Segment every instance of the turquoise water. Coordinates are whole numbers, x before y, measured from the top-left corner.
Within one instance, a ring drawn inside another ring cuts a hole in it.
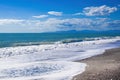
[[[17,46],[22,46],[33,45],[48,44],[58,42],[66,43],[73,42],[77,42],[87,40],[91,40],[95,38],[99,38],[97,37],[101,38],[110,37],[120,36],[120,32],[118,31],[98,31],[100,32],[94,31],[70,31],[68,32],[62,32],[46,33],[0,33],[0,47],[4,47]]]

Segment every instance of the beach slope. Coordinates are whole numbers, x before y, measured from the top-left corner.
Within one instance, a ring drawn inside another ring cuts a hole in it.
[[[87,64],[86,71],[81,74],[78,75],[72,78],[74,79],[71,80],[120,80],[120,48],[114,48],[116,49],[112,49],[106,50],[104,54],[96,56],[86,59],[78,61],[76,62],[82,62]]]

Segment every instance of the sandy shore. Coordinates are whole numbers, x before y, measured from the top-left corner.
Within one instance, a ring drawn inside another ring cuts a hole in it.
[[[106,50],[104,54],[92,57],[84,60],[78,61],[79,62],[87,63],[86,71],[81,74],[78,75],[72,78],[74,79],[71,80],[120,80],[120,48],[115,48],[117,49],[112,49]]]

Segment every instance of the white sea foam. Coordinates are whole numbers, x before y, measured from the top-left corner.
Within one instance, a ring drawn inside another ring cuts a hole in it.
[[[72,78],[69,76],[74,76],[74,74],[83,72],[85,69],[86,64],[82,63],[71,62],[61,61],[56,61],[52,62],[48,61],[47,62],[45,61],[43,62],[39,62],[29,63],[29,64],[27,63],[23,65],[24,64],[15,65],[11,67],[13,68],[9,68],[0,70],[0,80],[19,80],[24,77],[24,80],[33,79],[38,79],[53,80],[59,80],[68,79]]]
[[[98,55],[103,53],[105,49],[107,49],[120,46],[120,45],[116,42],[120,40],[120,37],[114,37],[116,38],[106,39],[96,39],[93,41],[73,42],[75,43],[60,44],[56,43],[56,44],[43,45],[35,46],[17,47],[0,48],[0,80],[32,80],[36,79],[49,80],[69,80],[72,76],[77,74],[78,73],[82,73],[85,69],[86,64],[85,63],[81,63],[73,62],[73,61],[87,58],[93,56]]]

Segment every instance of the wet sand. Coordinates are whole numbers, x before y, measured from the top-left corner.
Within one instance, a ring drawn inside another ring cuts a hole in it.
[[[86,71],[81,74],[74,76],[72,80],[120,80],[120,48],[114,48],[116,49],[112,49],[106,50],[104,54],[96,56],[86,59],[78,61],[76,62],[82,62],[87,64]]]

